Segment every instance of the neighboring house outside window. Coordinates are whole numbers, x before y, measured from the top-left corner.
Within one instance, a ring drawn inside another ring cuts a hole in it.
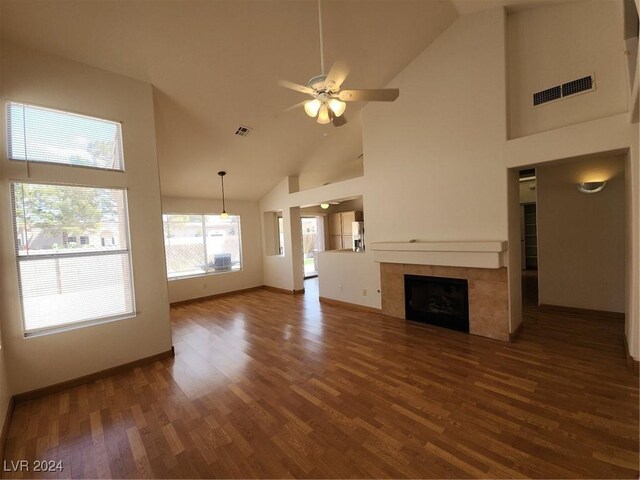
[[[168,278],[172,279],[191,276],[238,271],[242,269],[242,254],[240,217],[236,215],[230,215],[225,220],[218,215],[198,214],[164,214],[163,219],[167,270]]]

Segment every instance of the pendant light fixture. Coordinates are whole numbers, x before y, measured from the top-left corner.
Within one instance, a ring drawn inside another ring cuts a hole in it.
[[[221,180],[222,202],[223,210],[219,217],[222,219],[226,219],[230,216],[229,215],[226,211],[225,207],[225,203],[224,182],[224,176],[226,175],[226,171],[219,171],[218,174],[220,176]]]

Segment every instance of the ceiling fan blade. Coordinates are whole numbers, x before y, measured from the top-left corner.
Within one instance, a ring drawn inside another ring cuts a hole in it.
[[[332,122],[334,127],[340,127],[346,124],[348,122],[343,113],[340,117],[338,117],[334,116]]]
[[[308,102],[310,100],[305,100],[289,107],[286,109],[282,111],[282,113],[290,111],[304,106],[304,104]]]
[[[345,62],[337,61],[332,66],[326,78],[325,83],[332,91],[338,91],[349,73],[349,68]]]
[[[343,90],[339,92],[338,97],[341,101],[395,101],[399,95],[399,89],[363,89],[359,90]]]
[[[314,90],[309,87],[308,87],[291,82],[285,80],[281,80],[277,82],[281,86],[292,90],[311,95],[314,95]]]
[[[288,112],[304,106],[305,103],[309,101],[310,100],[305,100],[301,102],[300,102],[289,107],[279,112],[274,115],[274,118],[278,118],[282,115]]]

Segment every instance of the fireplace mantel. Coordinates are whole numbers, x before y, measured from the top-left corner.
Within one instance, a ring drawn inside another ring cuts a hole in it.
[[[382,263],[391,263],[483,268],[491,268],[496,269],[505,266],[505,254],[507,250],[507,241],[420,241],[408,242],[374,242],[369,245],[369,249],[373,252],[374,261]]]

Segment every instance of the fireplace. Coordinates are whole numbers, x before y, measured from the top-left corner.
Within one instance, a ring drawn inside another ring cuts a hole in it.
[[[460,279],[413,275],[404,275],[405,295],[405,309],[406,319],[466,332],[469,333],[469,316],[468,283],[466,279]]]

